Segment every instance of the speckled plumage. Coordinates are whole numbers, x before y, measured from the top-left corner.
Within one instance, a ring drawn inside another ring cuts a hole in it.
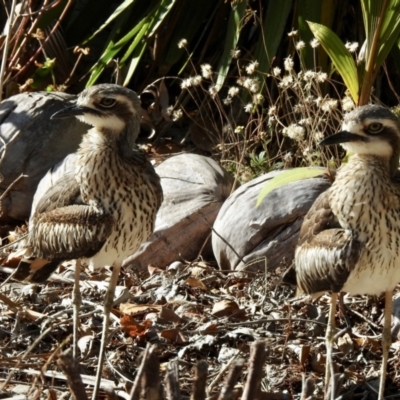
[[[335,336],[335,304],[338,292],[343,291],[353,294],[377,295],[385,291],[385,306],[384,325],[382,333],[382,361],[378,399],[383,400],[387,367],[391,338],[392,291],[400,281],[400,183],[398,177],[400,142],[400,122],[389,110],[379,106],[369,105],[357,109],[345,116],[341,132],[323,140],[322,145],[340,144],[353,154],[347,164],[342,165],[331,188],[319,196],[303,221],[295,254],[295,265],[297,285],[301,291],[311,294],[332,290],[328,325],[326,336],[327,357],[325,378],[326,390],[331,392],[330,400],[336,399],[335,386],[334,371],[332,357],[332,347]]]
[[[13,277],[19,280],[34,282],[44,281],[63,260],[81,258],[86,259],[93,268],[116,265],[120,265],[125,258],[134,253],[153,231],[156,214],[162,202],[162,191],[159,178],[154,169],[143,153],[134,146],[140,126],[140,103],[136,94],[130,90],[116,85],[104,84],[92,87],[81,93],[72,114],[76,114],[82,121],[94,125],[84,136],[77,154],[75,171],[62,177],[43,197],[29,223],[29,231],[26,256],[18,268]],[[115,102],[112,106],[101,106],[104,99]],[[35,263],[36,258],[46,259],[49,263]],[[67,109],[67,117],[72,113]]]
[[[345,119],[344,127],[350,126],[354,130],[357,125],[364,145],[370,146],[371,152],[355,154],[338,170],[335,181],[331,187],[319,196],[305,218],[300,232],[298,245],[295,254],[295,265],[298,287],[308,294],[331,290],[336,292],[343,291],[355,294],[367,294],[376,295],[388,290],[392,290],[400,280],[400,184],[396,178],[398,159],[398,150],[400,146],[400,124],[389,111],[377,106],[366,106],[350,113]],[[375,142],[363,142],[369,138],[364,132],[367,122],[375,118],[391,122],[379,134],[372,137]],[[386,156],[373,154],[379,144],[377,140],[388,144],[393,151]]]

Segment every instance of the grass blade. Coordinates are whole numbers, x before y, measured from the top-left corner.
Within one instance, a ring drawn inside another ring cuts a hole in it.
[[[358,105],[359,93],[359,84],[356,65],[352,56],[338,36],[331,30],[323,25],[307,21],[310,28],[314,35],[319,41],[324,49],[328,54],[332,61],[336,69],[341,76],[352,97],[354,102]]]
[[[256,207],[258,207],[266,196],[275,189],[287,184],[293,182],[304,179],[306,179],[323,175],[325,171],[321,169],[306,167],[302,167],[284,171],[277,176],[271,179],[261,190],[256,203]]]

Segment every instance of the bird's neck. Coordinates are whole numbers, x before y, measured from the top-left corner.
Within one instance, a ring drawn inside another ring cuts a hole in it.
[[[117,155],[121,155],[122,157],[127,156],[131,153],[136,140],[139,127],[132,123],[126,125],[122,131],[117,131],[103,127],[94,127],[85,134],[80,145],[79,153],[103,152],[107,150],[115,151]]]
[[[358,179],[362,175],[376,175],[382,178],[388,178],[392,177],[396,173],[398,165],[398,159],[396,164],[394,163],[393,158],[383,157],[374,155],[364,154],[353,154],[349,159],[348,163],[344,164],[338,171],[338,177],[343,176],[347,176],[350,174],[354,174],[354,179]]]

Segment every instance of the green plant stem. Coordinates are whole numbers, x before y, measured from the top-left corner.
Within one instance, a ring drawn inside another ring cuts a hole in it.
[[[377,27],[374,33],[373,42],[372,40],[371,48],[368,54],[368,59],[366,63],[365,75],[362,83],[360,97],[359,96],[358,106],[360,106],[368,104],[371,92],[372,85],[375,79],[377,71],[376,66],[376,58],[383,20],[387,6],[387,0],[384,1],[379,18]]]

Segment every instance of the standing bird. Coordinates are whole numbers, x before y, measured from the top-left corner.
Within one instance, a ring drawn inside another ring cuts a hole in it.
[[[378,295],[385,291],[385,317],[382,335],[382,361],[379,394],[379,400],[383,399],[388,357],[391,340],[392,291],[400,281],[400,183],[396,178],[399,163],[400,147],[400,123],[397,117],[387,109],[376,105],[367,105],[356,109],[345,116],[342,127],[342,131],[323,140],[320,145],[324,146],[338,144],[353,154],[347,164],[342,165],[332,186],[318,197],[306,216],[300,231],[298,244],[295,253],[295,267],[297,284],[300,291],[310,294],[326,291],[332,291],[328,326],[326,336],[327,351],[326,388],[331,378],[331,400],[335,395],[333,374],[328,367],[332,365],[332,348],[335,331],[335,312],[337,293],[343,291],[354,295],[359,294]]]
[[[134,146],[140,129],[140,102],[136,93],[126,88],[112,84],[101,84],[86,89],[79,95],[76,105],[60,111],[53,115],[52,119],[75,117],[92,126],[84,136],[77,152],[75,171],[60,178],[42,198],[29,222],[29,233],[24,257],[13,276],[17,280],[33,282],[42,282],[50,276],[61,262],[72,259],[86,259],[90,267],[97,268],[108,266],[113,266],[111,278],[105,300],[102,340],[93,399],[97,399],[99,389],[111,309],[116,285],[123,260],[134,253],[139,247],[153,232],[156,215],[162,201],[162,190],[159,177],[145,155]],[[75,270],[75,303],[79,292],[79,268]]]

